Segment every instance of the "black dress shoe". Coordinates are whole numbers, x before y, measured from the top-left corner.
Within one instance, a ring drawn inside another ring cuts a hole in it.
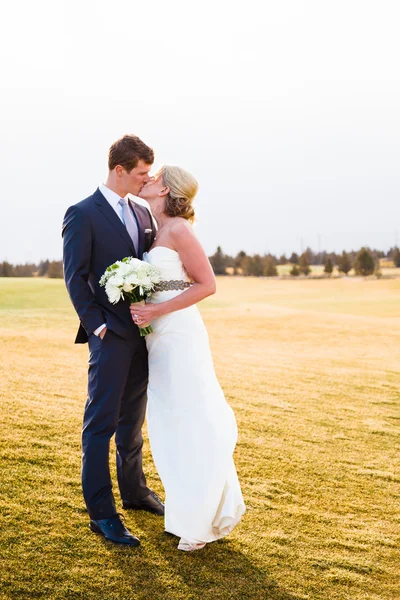
[[[155,493],[151,491],[149,495],[143,499],[140,503],[134,503],[123,501],[123,509],[144,510],[160,516],[164,516],[165,511],[164,508],[164,504],[160,500]]]
[[[119,515],[114,515],[116,516],[107,519],[95,520],[90,520],[89,526],[92,531],[103,536],[108,540],[115,543],[128,545],[131,546],[140,546],[140,541],[128,531],[120,519]]]

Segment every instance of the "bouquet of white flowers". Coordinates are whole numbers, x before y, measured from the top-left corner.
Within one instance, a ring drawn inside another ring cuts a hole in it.
[[[161,278],[161,272],[157,267],[133,257],[127,257],[118,261],[108,267],[100,280],[100,285],[104,287],[109,300],[113,305],[125,298],[129,300],[131,304],[136,303],[145,304],[145,299],[150,296],[156,284],[160,282]],[[138,329],[142,337],[154,331],[150,324],[146,324]]]

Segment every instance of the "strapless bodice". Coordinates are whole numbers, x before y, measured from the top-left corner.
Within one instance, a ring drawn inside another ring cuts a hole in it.
[[[163,281],[180,280],[187,282],[191,281],[183,265],[178,253],[176,251],[164,246],[156,246],[149,251],[143,254],[143,260],[159,268],[161,272],[161,277]],[[163,302],[178,295],[184,291],[182,290],[168,290],[170,291],[165,291],[153,293],[148,302],[152,303]]]

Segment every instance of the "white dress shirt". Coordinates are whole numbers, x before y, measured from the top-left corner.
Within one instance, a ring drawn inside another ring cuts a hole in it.
[[[119,203],[121,197],[112,190],[107,187],[103,183],[98,186],[100,191],[109,203],[116,213],[123,223],[122,212],[122,208]],[[104,323],[93,332],[97,337],[103,329],[106,328],[106,323]],[[127,202],[126,198],[123,199]]]
[[[100,191],[109,203],[123,223],[122,212],[122,208],[119,204],[121,197],[112,190],[108,188],[103,184],[99,184],[99,189]],[[128,198],[121,198],[126,202],[128,202]]]

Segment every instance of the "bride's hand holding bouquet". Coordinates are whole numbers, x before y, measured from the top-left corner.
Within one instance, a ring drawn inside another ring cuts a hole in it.
[[[104,287],[109,301],[113,304],[117,303],[122,299],[126,299],[130,301],[131,307],[131,313],[135,311],[135,307],[145,307],[145,300],[150,297],[156,284],[160,282],[161,278],[161,273],[158,268],[146,262],[133,257],[127,257],[118,261],[108,267],[100,280],[100,285]],[[140,321],[139,331],[141,336],[145,336],[153,331],[149,321],[154,317],[150,317]]]

